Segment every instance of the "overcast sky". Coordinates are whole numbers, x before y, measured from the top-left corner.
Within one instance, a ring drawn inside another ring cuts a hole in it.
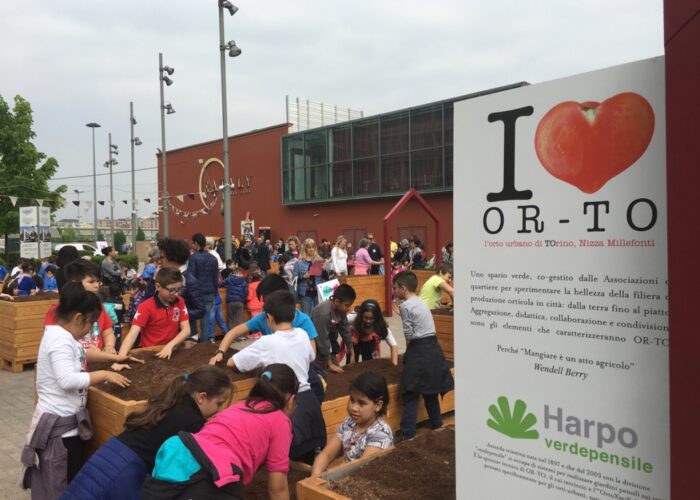
[[[534,83],[664,54],[662,0],[457,0],[428,2],[379,0],[346,2],[332,1],[233,0],[240,9],[234,17],[225,16],[226,40],[234,39],[243,52],[239,58],[227,58],[229,129],[230,135],[285,122],[285,95],[364,110],[365,116],[452,97],[523,80]],[[80,200],[92,199],[92,145],[88,121],[102,124],[96,135],[98,174],[106,172],[108,131],[120,149],[119,164],[114,171],[115,200],[130,199],[131,185],[129,171],[129,101],[134,101],[137,134],[144,144],[136,149],[136,168],[154,167],[156,148],[160,146],[158,53],[163,51],[165,64],[176,69],[165,95],[177,112],[166,119],[167,147],[172,149],[219,138],[222,132],[217,0],[114,0],[4,1],[0,5],[0,94],[9,103],[17,93],[32,102],[38,149],[57,159],[60,166],[52,185],[67,184],[69,201],[76,199],[73,189],[83,190]],[[137,172],[137,198],[156,197],[156,170]],[[109,200],[109,176],[97,177],[97,199]],[[77,217],[77,209],[70,203],[57,217]],[[115,217],[127,217],[130,210],[118,202]],[[155,203],[141,206],[140,216],[155,211]],[[109,216],[109,208],[99,207],[98,217]],[[81,217],[93,218],[81,205]],[[0,189],[10,180],[0,178]]]

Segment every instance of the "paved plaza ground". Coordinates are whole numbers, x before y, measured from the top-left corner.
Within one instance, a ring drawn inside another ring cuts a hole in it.
[[[22,491],[19,487],[20,471],[21,469],[19,459],[21,451],[28,429],[29,422],[34,408],[34,366],[27,368],[24,372],[16,374],[0,369],[0,500],[21,500],[30,498],[29,492]],[[403,352],[405,348],[405,341],[403,336],[400,318],[396,315],[391,318],[387,318],[390,327],[399,345],[399,352]],[[389,356],[389,351],[385,343],[382,343],[382,356]],[[243,344],[233,344],[238,348]]]

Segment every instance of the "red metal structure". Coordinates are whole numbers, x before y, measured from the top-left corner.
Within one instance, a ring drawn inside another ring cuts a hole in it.
[[[387,259],[391,254],[389,228],[390,222],[397,214],[411,199],[415,198],[425,211],[432,219],[435,223],[436,227],[435,232],[435,254],[436,258],[435,263],[436,269],[440,266],[441,262],[440,240],[441,236],[441,221],[439,217],[432,208],[418,192],[412,188],[406,192],[403,196],[386,215],[383,220],[384,255]],[[385,301],[386,307],[385,316],[392,316],[392,289],[391,274],[389,266],[385,266]]]

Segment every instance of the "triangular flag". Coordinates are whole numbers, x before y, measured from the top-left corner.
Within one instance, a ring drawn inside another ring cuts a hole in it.
[[[184,195],[177,195],[176,198],[177,198],[179,202],[183,202],[184,200]]]
[[[195,194],[193,193],[188,193],[187,196],[192,200],[196,199],[195,198]]]
[[[39,206],[42,207],[43,207],[43,204],[45,200],[42,199],[38,199],[36,200]]]
[[[151,199],[149,198],[144,198],[144,202],[145,201],[150,204],[151,203]]]
[[[121,200],[123,204],[127,205],[128,204],[128,200]]]
[[[76,207],[80,206],[80,201],[72,201],[72,202]]]
[[[18,197],[16,196],[9,196],[9,198],[11,201],[13,206],[15,206],[18,199]]]
[[[102,207],[103,206],[105,205],[105,201],[98,201],[98,205],[99,203]]]

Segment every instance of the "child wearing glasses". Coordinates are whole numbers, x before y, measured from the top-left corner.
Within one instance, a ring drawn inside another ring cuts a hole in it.
[[[156,357],[170,359],[174,347],[186,340],[190,336],[189,315],[184,301],[180,294],[185,284],[181,272],[174,268],[162,268],[155,274],[155,295],[140,304],[132,321],[131,329],[123,340],[119,353],[123,355],[128,354],[140,334],[141,347],[164,345],[163,349],[158,353]]]

